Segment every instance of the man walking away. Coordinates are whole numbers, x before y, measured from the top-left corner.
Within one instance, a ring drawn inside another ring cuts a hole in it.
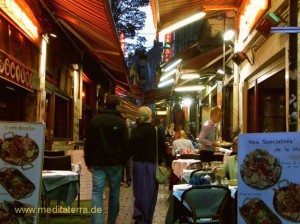
[[[128,130],[126,124],[119,111],[120,102],[116,95],[108,95],[106,101],[106,108],[102,110],[99,114],[93,117],[89,124],[88,135],[85,144],[84,151],[85,155],[84,156],[85,162],[92,175],[93,182],[92,199],[92,208],[96,208],[97,211],[102,210],[101,212],[92,214],[91,221],[92,224],[104,224],[103,197],[103,193],[106,182],[106,178],[108,180],[110,193],[109,192],[108,224],[115,224],[119,210],[119,200],[122,166],[127,158],[128,155],[127,148],[129,141]]]

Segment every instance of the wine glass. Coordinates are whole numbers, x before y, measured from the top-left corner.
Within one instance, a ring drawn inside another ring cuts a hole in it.
[[[226,174],[224,168],[218,167],[216,169],[216,179],[219,185],[220,183],[221,185],[221,181],[226,177]]]
[[[212,181],[212,180],[209,174],[208,173],[209,164],[207,163],[205,163],[203,164],[206,170],[206,174],[203,178],[207,180],[207,182],[208,180],[210,184]]]

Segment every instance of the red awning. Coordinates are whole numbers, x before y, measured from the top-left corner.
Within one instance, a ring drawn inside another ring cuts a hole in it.
[[[225,12],[226,11],[231,9],[236,10],[238,9],[243,1],[241,0],[191,0],[187,1],[179,0],[151,0],[151,6],[153,14],[154,24],[157,29],[157,33],[181,20],[182,20],[194,14],[202,11],[206,11],[206,18],[212,17]]]
[[[72,34],[72,38],[83,47],[82,52],[88,52],[97,58],[100,62],[104,64],[109,71],[109,76],[118,83],[128,86],[128,70],[126,65],[124,56],[122,52],[121,47],[112,17],[110,6],[108,0],[39,0],[42,4],[52,15],[59,24],[68,32]]]

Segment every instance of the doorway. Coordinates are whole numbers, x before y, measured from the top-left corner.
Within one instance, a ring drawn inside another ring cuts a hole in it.
[[[247,133],[273,132],[286,132],[286,117],[285,94],[285,74],[284,70],[282,70],[269,78],[261,82],[256,84],[253,88],[249,89],[248,94],[248,116]]]

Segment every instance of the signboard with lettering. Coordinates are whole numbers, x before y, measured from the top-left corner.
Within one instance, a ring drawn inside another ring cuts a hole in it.
[[[20,221],[17,223],[29,223],[33,224],[38,223],[38,216],[35,209],[38,209],[40,195],[41,175],[45,133],[45,125],[40,123],[28,123],[6,122],[1,122],[0,125],[0,204],[0,214],[5,215],[7,223],[15,223],[14,219]]]
[[[4,11],[15,23],[19,25],[24,32],[31,38],[35,41],[38,42],[40,29],[39,25],[33,13],[27,3],[23,0],[0,0],[0,9]]]
[[[250,33],[254,26],[257,22],[267,10],[268,9],[270,4],[270,0],[246,0],[243,4],[239,14],[239,31],[238,42],[243,42],[247,37]]]
[[[8,55],[4,52],[0,50],[0,78],[2,78],[17,85],[30,91],[33,92],[34,88],[34,72],[19,62]]]
[[[240,134],[238,144],[239,148],[238,153],[238,162],[239,166],[238,179],[238,223],[291,223],[300,222],[300,175],[299,171],[300,165],[300,133],[283,132],[285,133],[266,133]]]
[[[168,62],[172,56],[172,35],[170,34],[165,34],[165,44],[163,56],[163,62]]]

